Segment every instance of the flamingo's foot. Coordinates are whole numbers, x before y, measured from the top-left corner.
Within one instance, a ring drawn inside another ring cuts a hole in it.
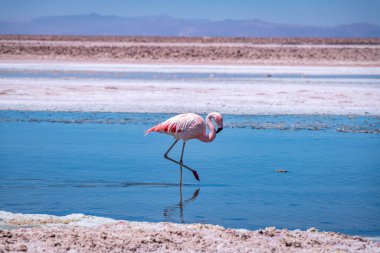
[[[192,171],[194,176],[196,180],[200,181],[200,179],[197,172],[194,170]]]

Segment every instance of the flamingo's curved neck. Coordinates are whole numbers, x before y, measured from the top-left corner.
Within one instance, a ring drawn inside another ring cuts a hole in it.
[[[207,125],[209,129],[209,133],[207,136],[206,132],[202,137],[201,141],[206,142],[210,142],[214,140],[216,136],[216,132],[215,127],[211,120],[213,117],[213,115],[212,114],[208,114],[206,118],[206,125]]]

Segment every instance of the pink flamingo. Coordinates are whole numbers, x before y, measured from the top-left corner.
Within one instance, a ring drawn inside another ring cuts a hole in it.
[[[180,114],[168,119],[162,123],[159,124],[145,131],[145,135],[154,132],[164,133],[172,136],[176,139],[164,155],[165,158],[175,163],[180,165],[180,185],[182,185],[182,167],[184,167],[192,172],[196,180],[200,181],[197,171],[189,167],[183,163],[183,155],[186,142],[191,139],[197,139],[204,142],[210,142],[214,140],[216,136],[223,128],[223,118],[221,114],[216,112],[212,112],[207,115],[206,119],[206,123],[201,116],[193,113]],[[180,161],[179,162],[169,157],[168,154],[175,145],[180,139],[183,140],[183,143]],[[217,131],[212,121],[214,120],[218,127]],[[208,126],[209,130],[209,134],[206,133],[206,125]]]

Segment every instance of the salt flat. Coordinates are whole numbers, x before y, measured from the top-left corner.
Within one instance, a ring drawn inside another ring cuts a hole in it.
[[[200,38],[178,37],[140,37],[96,36],[18,36],[1,35],[0,40],[0,59],[5,60],[32,61],[86,61],[112,63],[146,63],[155,64],[159,63],[200,64],[260,65],[325,66],[380,66],[380,40],[375,38],[336,38],[332,39],[322,38]]]
[[[0,78],[0,110],[98,111],[105,112],[163,112],[178,113],[191,111],[201,113],[216,111],[231,114],[335,114],[380,115],[380,67],[306,67],[284,66],[239,66],[217,65],[106,64],[84,63],[18,63],[0,62],[0,70],[2,74]],[[168,73],[174,76],[169,80],[157,79],[92,78],[77,78],[74,73],[112,73],[116,75],[126,73]],[[27,75],[40,71],[69,73],[67,77],[35,77]],[[182,79],[180,75],[184,73],[191,74],[208,74],[207,78]],[[229,74],[242,75],[235,78],[215,78],[214,74]],[[25,77],[10,77],[5,74],[16,71],[18,73],[27,73]],[[245,74],[262,75],[254,78],[244,78]]]

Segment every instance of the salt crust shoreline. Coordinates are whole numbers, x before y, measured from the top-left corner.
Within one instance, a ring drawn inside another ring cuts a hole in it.
[[[0,77],[0,110],[74,111],[103,112],[171,113],[181,113],[188,112],[207,113],[211,111],[217,111],[228,114],[264,114],[268,115],[287,114],[303,114],[368,115],[380,115],[380,85],[378,79],[321,79],[310,77],[306,79],[299,78],[258,78],[255,82],[238,80],[218,80],[211,77],[207,80],[200,81],[170,80],[133,80],[89,79],[15,78]],[[84,62],[80,63],[37,63],[12,63],[0,61],[0,70],[5,71],[93,71],[98,72],[105,71],[114,73],[125,72],[130,72],[193,73],[210,73],[261,74],[265,75],[282,74],[309,75],[380,75],[380,67],[305,67],[283,66],[242,66],[208,65],[112,64],[100,64]]]
[[[0,211],[0,252],[126,252],[221,252],[380,252],[380,243],[371,241],[362,237],[348,235],[332,232],[319,232],[316,228],[311,228],[306,231],[296,230],[278,229],[271,227],[254,231],[239,229],[230,229],[215,225],[203,224],[189,224],[134,222],[117,220],[80,214],[73,214],[65,216],[58,216],[38,214],[20,214]],[[4,229],[4,225],[13,226],[13,230]]]

